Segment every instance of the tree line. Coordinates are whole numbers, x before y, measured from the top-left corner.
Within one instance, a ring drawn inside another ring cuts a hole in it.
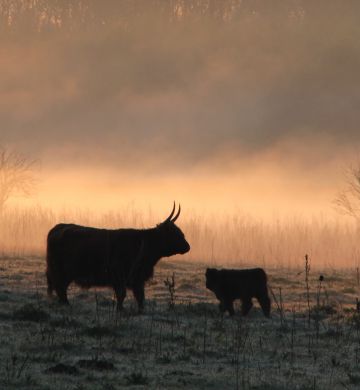
[[[345,3],[341,0],[189,0],[107,0],[103,1],[95,0],[0,0],[0,25],[2,30],[14,30],[18,29],[38,32],[50,30],[76,30],[85,26],[97,27],[106,26],[112,26],[128,28],[130,23],[136,23],[136,17],[142,17],[150,12],[154,13],[165,21],[170,22],[180,22],[186,20],[197,20],[208,17],[221,22],[228,22],[237,21],[244,17],[273,17],[285,19],[300,20],[311,17],[316,19],[319,13],[333,12],[338,13],[352,11],[356,8],[360,8],[358,0],[349,0]]]

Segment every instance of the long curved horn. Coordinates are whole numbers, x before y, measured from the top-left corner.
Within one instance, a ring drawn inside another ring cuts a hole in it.
[[[171,222],[175,222],[179,216],[181,211],[181,207],[179,203],[179,208],[177,213],[173,219],[172,218]]]
[[[174,200],[173,208],[170,214],[163,222],[164,223],[171,221],[172,216],[173,217],[175,210],[175,202]]]

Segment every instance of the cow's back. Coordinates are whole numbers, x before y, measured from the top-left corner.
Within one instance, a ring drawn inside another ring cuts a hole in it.
[[[131,229],[120,229],[116,230],[92,228],[73,224],[58,224],[51,229],[48,234],[47,247],[47,262],[48,270],[52,273],[60,274],[67,278],[77,281],[80,285],[106,285],[110,283],[112,277],[119,273],[127,275],[138,250],[141,245],[141,235],[139,230]]]
[[[69,280],[74,280],[79,277],[89,280],[94,279],[99,272],[104,269],[103,262],[106,261],[106,233],[100,229],[90,228],[72,224],[58,224],[49,231],[47,242],[47,262],[48,272],[57,278]]]
[[[233,270],[220,270],[218,275],[219,281],[224,292],[226,291],[227,293],[235,298],[239,298],[250,295],[255,296],[262,293],[263,291],[267,289],[267,278],[266,274],[264,270],[260,268],[253,268],[255,269]]]

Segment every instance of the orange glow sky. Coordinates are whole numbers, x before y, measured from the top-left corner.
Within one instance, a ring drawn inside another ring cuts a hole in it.
[[[85,207],[96,211],[116,208],[133,202],[140,207],[158,208],[167,212],[174,200],[181,202],[184,209],[219,213],[236,210],[270,219],[273,215],[333,213],[332,201],[343,184],[343,170],[357,158],[360,144],[359,116],[360,90],[360,27],[356,17],[359,4],[350,1],[345,8],[338,2],[310,4],[299,1],[288,2],[293,5],[285,12],[264,5],[248,12],[240,8],[220,22],[209,16],[185,18],[183,11],[176,22],[157,12],[120,15],[115,2],[94,11],[104,19],[96,26],[82,26],[73,19],[71,29],[64,21],[61,28],[40,28],[29,20],[14,17],[13,25],[2,34],[0,49],[0,143],[41,161],[40,182],[36,196],[29,201],[55,208],[68,207]]]
[[[119,209],[131,204],[140,209],[159,209],[165,215],[174,200],[182,203],[184,210],[218,214],[235,212],[252,215],[270,220],[275,217],[293,215],[307,217],[318,215],[337,216],[333,201],[343,184],[346,165],[356,153],[350,148],[343,150],[341,154],[322,161],[317,161],[317,157],[308,152],[307,142],[301,146],[288,142],[256,155],[242,159],[237,158],[236,153],[229,150],[200,164],[189,167],[183,172],[176,170],[172,172],[160,167],[161,162],[150,161],[145,173],[140,169],[127,171],[103,165],[95,165],[71,167],[67,166],[41,170],[41,179],[37,195],[30,201],[52,208],[84,208],[99,212]],[[329,142],[316,152],[323,156],[327,149],[336,148]],[[298,155],[302,155],[306,163],[297,161]],[[350,160],[344,160],[344,156]]]

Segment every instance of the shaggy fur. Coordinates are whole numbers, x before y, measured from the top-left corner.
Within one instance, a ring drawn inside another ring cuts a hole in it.
[[[110,287],[114,289],[117,298],[118,308],[121,309],[126,295],[127,288],[132,290],[141,312],[144,301],[144,283],[153,276],[154,267],[160,258],[188,252],[190,247],[181,230],[175,225],[174,220],[168,219],[154,228],[141,230],[135,229],[122,229],[112,230],[87,227],[71,224],[58,224],[49,231],[47,241],[47,268],[46,273],[48,285],[48,296],[55,290],[60,302],[68,304],[67,291],[68,286],[73,282],[84,288],[96,286]]]
[[[261,306],[263,312],[266,317],[270,317],[271,303],[267,288],[267,276],[263,269],[259,268],[239,270],[233,270],[223,269],[219,270],[212,268],[208,268],[206,271],[206,287],[214,293],[220,302],[219,309],[223,312],[228,311],[230,315],[234,315],[233,301],[239,298],[242,302],[242,314],[247,315],[253,305],[252,298],[256,298]]]

